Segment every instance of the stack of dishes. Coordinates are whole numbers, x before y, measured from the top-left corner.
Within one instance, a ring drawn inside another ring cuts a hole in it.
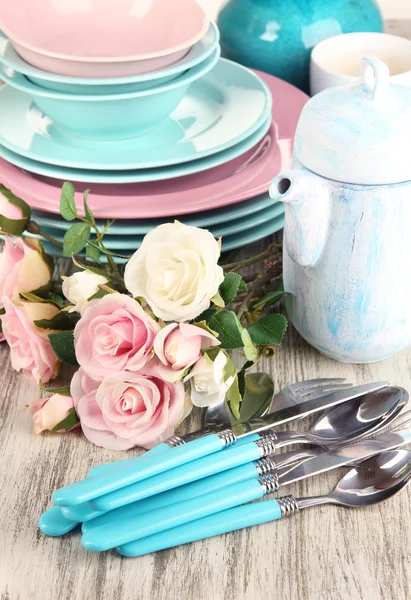
[[[223,250],[238,248],[283,228],[283,208],[270,199],[267,192],[271,179],[290,164],[295,127],[307,96],[294,87],[274,77],[253,71],[220,58],[219,33],[214,23],[210,23],[194,0],[153,0],[148,4],[130,0],[90,0],[86,5],[59,0],[0,0],[0,27],[5,34],[0,39],[0,76],[7,84],[0,89],[0,181],[33,207],[35,220],[56,239],[62,239],[69,225],[59,215],[59,200],[62,181],[72,181],[78,191],[77,204],[81,214],[83,189],[91,189],[88,202],[98,220],[117,219],[105,239],[107,248],[120,254],[135,250],[146,233],[158,224],[178,218],[186,223],[210,229],[215,236],[223,236]]]

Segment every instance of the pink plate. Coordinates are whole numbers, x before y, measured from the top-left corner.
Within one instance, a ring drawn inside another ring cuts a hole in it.
[[[30,63],[44,70],[76,77],[115,77],[132,75],[159,69],[175,62],[187,53],[190,47],[205,35],[209,22],[202,8],[193,0],[79,0],[0,0],[0,27],[9,37],[19,54]]]
[[[156,218],[191,213],[218,208],[239,202],[266,192],[274,176],[290,166],[293,148],[293,139],[300,112],[309,97],[293,86],[275,77],[257,72],[269,87],[273,95],[273,125],[258,145],[243,155],[225,164],[205,172],[186,176],[170,181],[164,181],[128,184],[77,184],[76,202],[80,213],[82,209],[82,191],[90,188],[89,203],[96,217],[125,219]],[[0,182],[12,189],[15,195],[22,197],[35,209],[53,213],[59,213],[59,201],[62,182],[52,178],[40,177],[21,170],[0,158]]]

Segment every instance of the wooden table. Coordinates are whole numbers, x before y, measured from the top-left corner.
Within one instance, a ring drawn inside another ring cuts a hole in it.
[[[388,502],[364,510],[350,510],[329,506],[320,507],[302,512],[291,518],[136,559],[124,559],[113,553],[97,554],[87,553],[81,546],[78,532],[60,539],[47,538],[36,527],[38,516],[49,506],[51,491],[85,476],[91,467],[100,463],[126,457],[127,453],[116,453],[94,446],[79,434],[35,436],[25,406],[39,396],[38,386],[12,371],[7,348],[3,345],[0,350],[0,600],[261,600],[278,598],[282,600],[411,600],[411,489],[406,490]],[[318,377],[345,377],[354,384],[385,379],[411,390],[411,349],[383,363],[368,365],[346,365],[327,360],[308,345],[290,328],[275,360],[263,362],[263,368],[272,374],[277,391],[291,382]],[[344,471],[337,471],[287,487],[284,492],[300,496],[325,493],[333,487]],[[185,424],[185,430],[197,428],[201,423],[198,411]],[[400,24],[402,33],[411,32],[411,22]],[[67,268],[67,264],[60,264],[60,270]],[[255,244],[249,251],[259,249]]]

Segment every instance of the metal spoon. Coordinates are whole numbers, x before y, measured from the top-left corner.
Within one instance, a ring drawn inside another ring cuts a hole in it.
[[[317,420],[307,433],[293,432],[276,432],[276,450],[294,444],[311,444],[324,447],[329,447],[359,440],[379,432],[396,418],[397,418],[407,403],[410,396],[405,389],[398,387],[386,387],[386,388],[370,393],[328,410]]]
[[[244,505],[229,509],[178,527],[173,528],[121,546],[117,548],[120,554],[130,557],[135,557],[248,527],[280,519],[284,516],[288,516],[301,509],[324,504],[335,504],[347,507],[361,507],[374,505],[395,495],[411,482],[411,451],[398,450],[383,453],[365,461],[347,473],[340,481],[334,490],[329,495],[304,498],[296,498],[291,495],[282,498]]]

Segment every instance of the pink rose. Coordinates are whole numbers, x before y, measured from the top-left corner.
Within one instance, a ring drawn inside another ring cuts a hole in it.
[[[155,336],[160,327],[142,308],[135,300],[126,295],[114,293],[89,303],[82,317],[75,327],[74,335],[76,356],[79,363],[87,374],[94,379],[101,381],[106,376],[124,370],[136,372],[143,368],[153,356],[153,345]]]
[[[23,302],[19,300],[10,300],[4,297],[4,302],[6,313],[1,317],[3,333],[10,347],[12,367],[18,371],[22,371],[25,376],[31,376],[36,380],[46,383],[56,375],[60,367],[60,363],[51,346],[48,336],[51,331],[38,328],[34,325],[34,321],[42,319],[52,319],[60,310],[54,305],[46,303],[37,303]]]
[[[4,194],[0,192],[0,214],[8,219],[13,220],[20,220],[24,218],[23,212],[19,206],[12,204],[9,200]]]
[[[51,431],[53,428],[67,417],[70,409],[74,408],[74,402],[72,397],[55,394],[53,396],[37,400],[31,403],[28,407],[29,412],[32,416],[34,427],[34,432],[38,434],[46,430]],[[66,431],[62,429],[58,431],[59,434]],[[72,429],[73,429],[79,425],[77,423]]]
[[[158,358],[158,372],[159,376],[168,381],[176,381],[184,374],[185,370],[195,364],[201,356],[201,350],[212,346],[216,346],[220,344],[217,338],[209,332],[197,326],[184,323],[173,323],[160,330],[154,341],[154,349],[155,353]]]
[[[8,235],[5,240],[5,245],[3,251],[0,255],[0,307],[3,306],[3,298],[18,298],[20,293],[33,291],[49,283],[52,275],[50,268],[44,259],[39,241],[35,239],[10,238]],[[13,207],[13,205],[7,205]]]
[[[185,408],[185,395],[183,383],[172,384],[164,381],[158,377],[123,371],[106,377],[100,384],[92,381],[83,370],[79,370],[72,379],[71,391],[84,434],[92,442],[108,449],[125,450],[135,446],[150,448],[173,435],[174,429],[183,416]]]

